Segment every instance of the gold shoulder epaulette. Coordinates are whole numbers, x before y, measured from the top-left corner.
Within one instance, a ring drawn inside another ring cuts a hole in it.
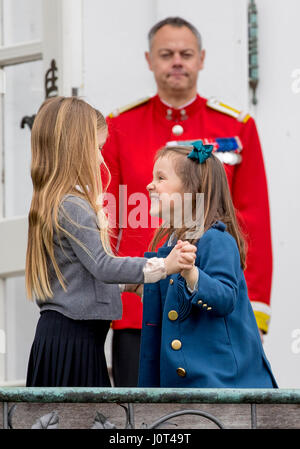
[[[118,108],[109,114],[109,118],[116,117],[121,114],[145,103],[152,97],[150,96],[148,96],[137,100],[136,101],[119,108]]]
[[[212,98],[207,100],[207,106],[213,109],[233,117],[239,121],[245,123],[248,121],[251,116],[249,114],[231,107],[221,102],[214,98]]]

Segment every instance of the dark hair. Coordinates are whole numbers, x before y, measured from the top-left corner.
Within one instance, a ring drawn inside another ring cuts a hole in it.
[[[198,44],[200,51],[202,48],[202,38],[198,30],[191,23],[180,17],[168,17],[164,19],[155,24],[150,30],[148,34],[149,47],[151,47],[151,44],[154,36],[159,29],[166,25],[170,25],[174,27],[178,27],[179,28],[184,26],[190,29],[195,36],[196,36]]]
[[[220,160],[212,154],[204,163],[200,164],[186,157],[192,148],[181,145],[179,146],[167,146],[160,149],[156,154],[155,161],[162,157],[172,157],[174,162],[174,170],[182,182],[184,191],[194,195],[198,193],[204,193],[204,202],[203,233],[218,221],[222,221],[226,226],[228,232],[235,238],[240,255],[241,265],[244,270],[246,266],[246,243],[237,219],[228,184],[226,173]],[[184,223],[182,228],[167,227],[162,224],[156,231],[149,248],[154,251],[162,240],[169,237],[174,233],[178,239],[186,239],[185,234],[191,230]],[[198,205],[193,199],[193,213]],[[199,237],[190,240],[191,243],[196,243]]]

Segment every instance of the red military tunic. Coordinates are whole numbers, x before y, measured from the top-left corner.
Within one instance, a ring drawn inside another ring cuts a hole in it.
[[[241,224],[247,235],[248,250],[245,274],[249,294],[260,330],[267,332],[270,315],[270,298],[272,274],[272,250],[267,185],[262,152],[254,120],[249,115],[244,117],[238,111],[220,103],[212,103],[199,96],[183,108],[175,109],[165,104],[157,95],[108,117],[109,136],[102,153],[111,173],[112,180],[107,190],[117,198],[116,209],[116,233],[119,237],[114,241],[119,256],[142,256],[147,250],[155,229],[150,227],[151,216],[143,217],[134,216],[142,223],[140,227],[135,228],[130,217],[139,204],[139,196],[133,196],[137,191],[148,196],[146,186],[152,179],[155,152],[169,141],[209,139],[238,136],[242,145],[241,161],[233,165],[224,164],[234,204]],[[123,304],[123,319],[113,322],[113,329],[142,328],[142,303],[137,295],[125,292],[122,296]],[[123,204],[121,213],[119,209],[119,185],[123,185]],[[182,131],[181,135],[174,135],[174,125],[180,125],[178,133]]]

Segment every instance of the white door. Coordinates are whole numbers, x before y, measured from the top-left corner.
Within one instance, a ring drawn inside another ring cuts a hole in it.
[[[24,384],[30,348],[39,314],[38,308],[26,299],[24,276],[26,247],[27,243],[27,215],[29,210],[32,192],[30,173],[30,124],[34,115],[46,96],[61,95],[70,95],[75,92],[79,94],[82,87],[81,78],[81,0],[1,0],[0,5],[0,79],[0,269],[0,384]]]

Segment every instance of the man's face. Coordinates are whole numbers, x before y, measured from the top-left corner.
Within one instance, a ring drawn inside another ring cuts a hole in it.
[[[198,73],[203,67],[205,54],[204,49],[200,51],[197,39],[190,29],[184,26],[180,27],[176,27],[169,25],[165,25],[157,31],[153,38],[150,51],[145,54],[150,70],[153,71],[159,92],[168,94],[187,93],[192,90],[197,90],[197,81]]]

